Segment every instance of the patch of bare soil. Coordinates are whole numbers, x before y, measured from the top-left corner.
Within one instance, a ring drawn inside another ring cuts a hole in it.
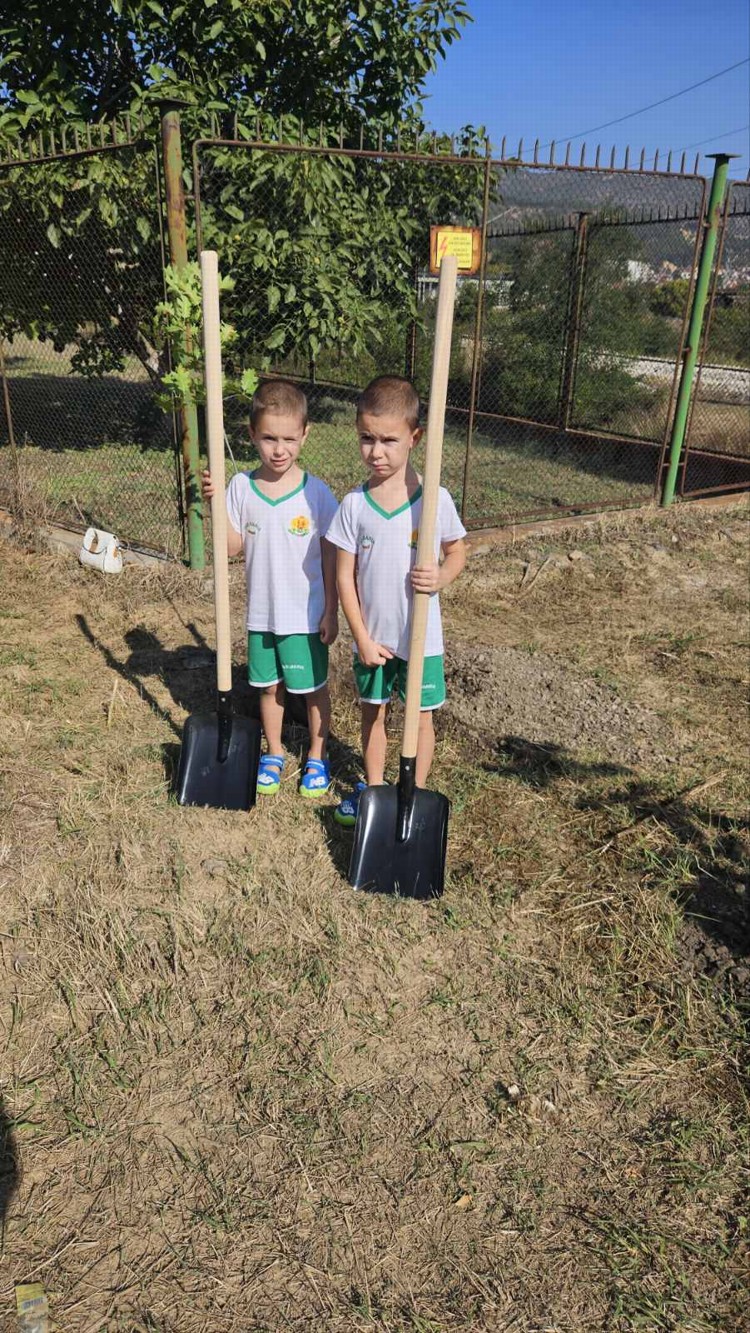
[[[720,875],[707,871],[700,876],[685,905],[685,915],[675,942],[675,953],[680,966],[690,975],[705,978],[717,988],[726,992],[750,1015],[750,904],[748,900],[747,881],[750,866],[746,863],[734,876]]]
[[[609,757],[629,763],[642,763],[662,756],[667,739],[663,722],[655,714],[621,697],[613,688],[603,685],[549,655],[506,646],[452,646],[446,655],[447,710],[460,724],[486,740],[508,736],[521,737],[538,744],[550,744],[570,750],[605,750]]]

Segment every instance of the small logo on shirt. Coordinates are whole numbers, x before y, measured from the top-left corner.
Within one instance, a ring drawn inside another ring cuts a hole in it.
[[[416,549],[418,544],[419,533],[419,529],[414,529],[411,534],[409,545],[411,549]]]
[[[372,548],[374,544],[374,537],[367,533],[363,533],[360,539],[360,546],[362,550],[368,550]]]
[[[260,524],[253,521],[251,521],[246,524],[245,529],[246,533],[250,536],[256,536],[260,530]]]
[[[305,536],[309,535],[311,528],[310,521],[307,516],[301,515],[292,519],[289,526],[289,532],[294,535],[299,536]]]

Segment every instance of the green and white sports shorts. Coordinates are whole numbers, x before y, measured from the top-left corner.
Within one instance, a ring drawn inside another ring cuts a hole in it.
[[[405,702],[407,672],[407,662],[397,657],[391,658],[382,666],[372,668],[363,666],[355,653],[353,667],[360,701],[380,705],[390,701],[394,688],[397,687],[400,699]],[[443,660],[443,654],[425,657],[420,706],[421,710],[431,710],[439,708],[445,702],[446,694]]]
[[[277,635],[271,632],[248,631],[248,680],[251,686],[262,689],[282,681],[289,693],[305,694],[316,691],[326,684],[328,672],[328,648],[317,633],[284,635]]]

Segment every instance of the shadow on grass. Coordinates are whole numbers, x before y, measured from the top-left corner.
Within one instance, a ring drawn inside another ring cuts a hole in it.
[[[496,744],[497,757],[490,760],[485,766],[488,770],[503,776],[517,780],[535,788],[546,788],[560,778],[614,777],[632,771],[622,765],[606,762],[593,764],[581,762],[563,746],[551,741],[535,742],[513,735],[508,735],[499,739]]]
[[[664,836],[655,853],[665,870],[674,870],[676,886],[672,891],[683,912],[687,934],[693,934],[694,970],[714,972],[733,961],[746,960],[750,957],[750,905],[747,894],[750,853],[748,838],[750,820],[728,816],[693,803],[690,796],[700,794],[701,783],[664,798],[651,783],[635,776],[630,769],[613,763],[585,763],[554,742],[535,743],[516,736],[506,736],[497,742],[497,757],[485,765],[492,771],[539,789],[550,788],[557,780],[614,777],[621,780],[603,795],[582,793],[575,802],[579,810],[605,813],[617,807],[619,824],[601,837],[604,846],[631,830],[659,827]]]
[[[20,1160],[10,1122],[6,1114],[2,1098],[0,1098],[0,1247],[2,1247],[5,1219],[20,1178]]]
[[[19,445],[29,443],[45,450],[58,451],[62,449],[93,450],[105,443],[134,444],[145,448],[170,451],[173,447],[170,418],[156,405],[153,386],[146,381],[135,382],[110,376],[89,379],[73,375],[36,374],[25,377],[9,377],[9,392],[16,440]]]
[[[109,668],[134,687],[153,712],[171,729],[178,742],[182,741],[183,727],[158,701],[145,681],[156,676],[164,683],[177,707],[189,714],[214,711],[216,704],[216,677],[215,652],[193,622],[183,622],[194,642],[174,649],[164,647],[156,634],[142,626],[134,626],[124,636],[131,653],[122,661],[94,633],[84,615],[78,613],[75,618],[81,633],[100,654]],[[284,743],[302,762],[307,753],[307,713],[303,695],[287,694],[284,723]],[[260,716],[260,692],[248,684],[245,665],[235,663],[232,667],[232,702],[236,715],[258,720]],[[345,743],[331,734],[329,745],[331,760],[338,781],[352,786],[359,776],[360,757]],[[181,744],[167,741],[162,747],[163,766],[170,790],[174,790]]]

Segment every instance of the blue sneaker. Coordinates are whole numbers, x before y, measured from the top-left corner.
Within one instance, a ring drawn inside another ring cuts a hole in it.
[[[365,782],[358,782],[352,792],[341,801],[334,811],[334,818],[340,826],[352,828],[356,823],[359,799],[366,786]]]
[[[261,755],[256,789],[257,793],[263,795],[275,795],[280,789],[281,776],[285,765],[285,757],[281,755],[266,754]]]
[[[327,761],[314,759],[309,757],[306,761],[299,789],[302,796],[308,799],[316,799],[328,792],[331,781],[329,765]]]

